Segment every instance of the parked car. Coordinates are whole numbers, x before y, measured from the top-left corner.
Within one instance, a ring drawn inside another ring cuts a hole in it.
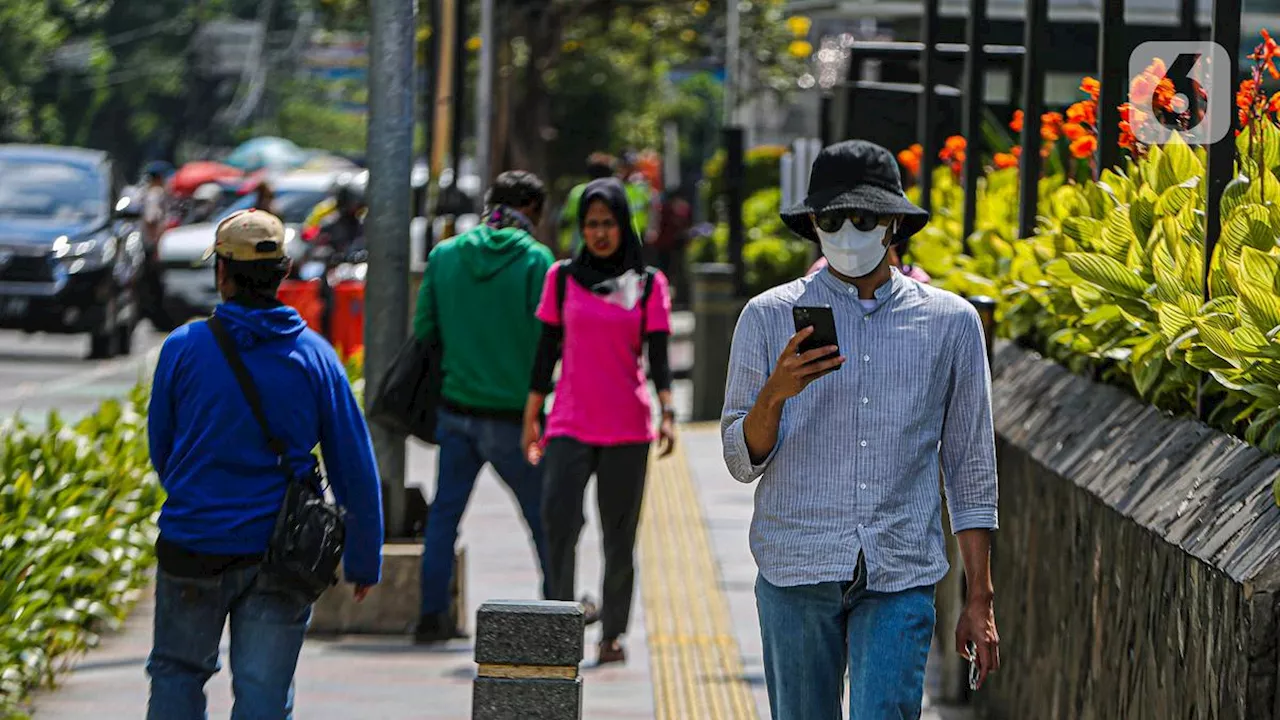
[[[132,352],[132,336],[139,319],[137,281],[144,263],[144,247],[136,224],[142,207],[123,192],[123,181],[107,152],[77,148],[44,146],[0,145],[0,328],[34,332],[91,334],[90,357],[103,358]]]
[[[212,260],[202,261],[203,253],[213,242],[217,224],[227,216],[253,206],[257,195],[251,192],[243,196],[220,213],[211,222],[179,226],[164,233],[159,241],[158,258],[162,273],[163,295],[159,317],[153,319],[160,330],[169,330],[193,318],[209,315],[219,301]],[[286,253],[298,263],[305,254],[305,244],[300,237],[301,227],[314,207],[326,199],[344,172],[323,172],[299,171],[287,173],[271,179],[278,211],[286,226]]]

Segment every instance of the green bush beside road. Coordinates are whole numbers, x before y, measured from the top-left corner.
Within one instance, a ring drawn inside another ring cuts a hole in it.
[[[73,655],[96,644],[98,632],[118,626],[144,583],[154,560],[155,527],[163,493],[149,463],[145,422],[146,391],[139,388],[125,401],[107,401],[96,412],[72,425],[51,414],[47,428],[39,429],[16,425],[5,429],[0,444],[0,718],[21,718],[20,704],[32,688],[51,684],[58,669]]]

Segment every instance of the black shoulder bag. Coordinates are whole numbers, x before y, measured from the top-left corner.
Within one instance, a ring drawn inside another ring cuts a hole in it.
[[[261,576],[270,583],[303,596],[310,602],[315,602],[324,591],[338,583],[338,571],[345,544],[345,509],[328,502],[323,493],[324,478],[318,468],[313,468],[309,477],[297,477],[286,456],[286,446],[269,428],[260,396],[228,330],[215,315],[206,321],[232,370],[254,416],[287,481],[284,499],[260,569]]]

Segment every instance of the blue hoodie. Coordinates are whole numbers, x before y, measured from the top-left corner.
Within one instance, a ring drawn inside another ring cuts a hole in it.
[[[196,321],[174,331],[162,346],[154,378],[148,420],[151,459],[167,495],[159,521],[161,535],[168,541],[197,554],[246,555],[265,552],[287,484],[209,327]],[[380,580],[383,525],[380,482],[368,428],[335,351],[322,337],[310,330],[291,306],[255,310],[234,303],[223,303],[214,312],[230,330],[260,393],[270,428],[288,447],[288,459],[299,473],[317,464],[312,451],[319,444],[335,498],[347,509],[347,540],[344,560],[345,580],[371,586]]]

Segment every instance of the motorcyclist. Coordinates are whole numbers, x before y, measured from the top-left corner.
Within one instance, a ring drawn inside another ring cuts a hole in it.
[[[365,214],[365,204],[362,194],[348,184],[338,188],[335,194],[335,211],[322,220],[317,242],[330,248],[333,258],[345,258],[353,253],[364,249],[363,219]]]
[[[216,183],[210,182],[198,186],[193,193],[191,205],[182,224],[208,223],[218,209],[218,203],[222,195],[222,188]]]

